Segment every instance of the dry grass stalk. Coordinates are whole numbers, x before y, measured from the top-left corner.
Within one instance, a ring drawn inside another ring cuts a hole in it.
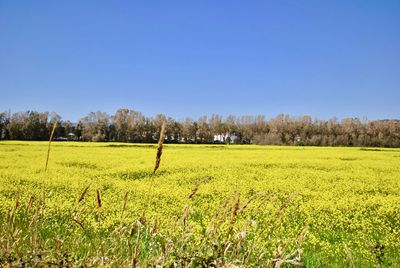
[[[184,212],[181,217],[179,221],[181,223],[184,225],[186,225],[186,222],[188,218],[190,210],[189,206],[186,206],[184,210]]]
[[[54,134],[57,124],[57,120],[55,118],[54,122],[50,137],[49,139],[48,148],[47,154],[45,167],[45,171],[47,171],[48,163],[50,154],[51,144]]]
[[[290,194],[290,195],[282,204],[278,209],[276,212],[276,216],[278,216],[282,214],[285,210],[293,201],[297,195],[297,193],[293,192],[295,193]]]
[[[20,202],[20,197],[18,193],[17,192],[15,206],[15,210],[17,210],[19,206]]]
[[[260,194],[255,194],[251,196],[247,199],[239,210],[239,213],[245,210],[252,201],[256,199],[259,195]]]
[[[163,147],[164,138],[165,134],[165,122],[161,127],[159,140],[158,143],[156,158],[155,166],[154,167],[153,174],[155,174],[155,173],[159,167],[160,164]]]
[[[34,200],[34,196],[32,195],[31,195],[26,205],[26,212],[28,213],[30,210],[32,206]]]
[[[38,202],[36,205],[34,212],[34,216],[33,214],[31,221],[29,225],[30,228],[31,226],[36,224],[41,216],[41,211],[43,207],[43,203],[42,202]]]
[[[240,196],[238,193],[236,200],[233,205],[232,207],[231,214],[231,218],[233,221],[236,217],[239,211],[240,205]]]
[[[235,257],[239,256],[240,252],[241,251],[243,242],[246,240],[248,231],[248,226],[252,223],[249,221],[247,222],[246,222],[242,229],[242,230],[238,235],[238,239],[236,243],[236,248],[233,250],[232,257],[237,258]]]
[[[301,255],[302,251],[301,249],[297,249],[292,253],[285,255],[284,254],[284,253],[279,246],[275,253],[275,257],[272,261],[273,263],[273,267],[276,268],[283,266],[281,265],[289,264],[293,266],[302,266],[303,264],[303,262],[301,260]]]
[[[82,192],[79,199],[78,198],[78,203],[80,203],[85,197],[89,189],[90,185],[89,185],[87,186],[86,186],[84,190]]]
[[[236,222],[240,207],[240,194],[237,194],[237,197],[235,197],[235,200],[232,206],[231,211],[230,219],[226,236],[225,244],[225,248],[227,247],[230,242],[235,223]]]
[[[142,225],[138,220],[137,225],[137,235],[135,244],[132,256],[132,265],[130,265],[134,268],[137,266],[138,261],[138,257],[140,242],[142,229]]]
[[[158,219],[156,218],[155,217],[152,223],[151,232],[151,233],[154,237],[157,233],[158,229]]]
[[[100,208],[102,207],[101,195],[99,189],[96,189],[96,193],[97,207]]]
[[[204,178],[199,182],[198,182],[192,190],[188,197],[189,199],[193,199],[192,198],[197,192],[200,186],[208,180],[211,178],[208,176]]]
[[[344,250],[346,254],[346,256],[347,262],[349,267],[354,268],[355,268],[355,266],[352,254],[350,250],[347,246],[348,245],[344,244]]]
[[[130,238],[132,238],[136,231],[138,224],[137,222],[133,222],[131,226],[129,234],[130,234]]]
[[[283,214],[285,211],[294,200],[296,198],[297,194],[298,193],[293,192],[293,193],[289,195],[289,196],[281,205],[277,210],[275,214],[275,220],[273,224],[273,226],[269,231],[269,236],[276,230],[278,226],[282,224],[283,218],[282,219]]]
[[[85,229],[82,223],[76,219],[74,217],[73,220],[76,224],[80,226],[82,230],[86,230]]]
[[[156,159],[153,171],[152,175],[153,174],[154,175],[158,169],[160,165],[161,157],[163,148],[163,144],[165,135],[165,123],[163,123],[160,130],[160,134],[157,148]],[[146,217],[145,216],[150,204],[150,194],[153,188],[154,184],[154,176],[151,176],[151,179],[148,190],[145,197],[145,205],[142,216],[141,215],[141,220],[145,221]]]
[[[12,226],[14,226],[14,223],[16,218],[17,210],[19,206],[19,194],[17,193],[16,197],[15,204],[14,208],[10,211],[10,218]]]
[[[305,238],[306,235],[308,231],[308,225],[306,225],[301,232],[298,238],[297,245],[299,247],[300,247]]]
[[[248,251],[245,258],[245,262],[249,258],[252,252],[254,251],[256,243],[258,242],[265,232],[268,232],[268,237],[269,237],[276,231],[277,227],[281,224],[282,220],[282,216],[286,209],[293,201],[297,195],[296,193],[293,193],[289,195],[289,196],[279,207],[276,211],[275,213],[275,217],[274,222],[271,222],[272,226],[270,229],[265,228],[259,233],[250,249]],[[285,262],[281,262],[281,254],[284,254],[283,253],[280,248],[279,246],[275,252],[275,257],[273,261],[272,267],[278,267],[284,263]],[[270,194],[266,195],[262,198],[262,202],[258,207],[257,205],[256,209],[260,209],[260,205],[265,202],[273,195]],[[262,253],[264,254],[260,255],[258,259],[261,260],[261,258],[266,254]]]
[[[279,267],[285,264],[289,264],[295,266],[302,266],[303,264],[302,260],[301,259],[301,255],[303,252],[302,248],[301,250],[301,245],[304,240],[308,230],[308,226],[305,226],[299,235],[297,242],[297,249],[291,253],[284,255],[285,250],[282,250],[280,246],[279,245],[277,249],[275,252],[275,256],[273,260],[273,267]]]
[[[128,192],[126,192],[124,196],[124,200],[123,207],[121,215],[121,219],[123,216],[126,208],[128,197]]]

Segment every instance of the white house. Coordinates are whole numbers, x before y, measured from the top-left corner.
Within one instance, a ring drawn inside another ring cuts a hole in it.
[[[235,143],[238,138],[235,134],[227,133],[223,133],[225,134],[220,134],[214,135],[214,142],[225,143],[229,141],[229,143]]]

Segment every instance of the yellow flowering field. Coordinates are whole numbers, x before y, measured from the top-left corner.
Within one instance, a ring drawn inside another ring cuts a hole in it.
[[[33,266],[142,267],[147,266],[174,267],[289,267],[293,266],[316,267],[400,267],[400,149],[364,148],[259,146],[248,145],[165,145],[158,171],[153,173],[157,145],[143,144],[53,142],[47,172],[44,171],[47,151],[47,142],[0,142],[0,266]]]

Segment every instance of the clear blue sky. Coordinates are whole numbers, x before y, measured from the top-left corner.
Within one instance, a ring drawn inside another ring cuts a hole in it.
[[[308,114],[322,119],[367,116],[372,119],[400,118],[400,0],[324,1],[148,1],[97,1],[0,1],[0,110],[22,111],[31,110],[58,112],[63,118],[75,121],[89,112],[99,110],[114,113],[117,108],[125,107],[141,111],[148,117],[162,112],[179,120],[187,116],[195,118],[203,114],[219,113],[223,115],[260,114],[272,117],[280,113],[295,115]]]

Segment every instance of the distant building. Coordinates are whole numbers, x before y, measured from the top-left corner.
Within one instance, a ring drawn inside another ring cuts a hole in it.
[[[294,144],[300,146],[304,146],[304,142],[301,136],[298,135],[295,137]]]
[[[67,134],[67,140],[71,141],[75,141],[79,138],[74,134],[76,133],[71,133],[73,132]]]
[[[214,143],[236,143],[236,142],[238,138],[235,134],[227,133],[223,134],[220,134],[214,135]]]

